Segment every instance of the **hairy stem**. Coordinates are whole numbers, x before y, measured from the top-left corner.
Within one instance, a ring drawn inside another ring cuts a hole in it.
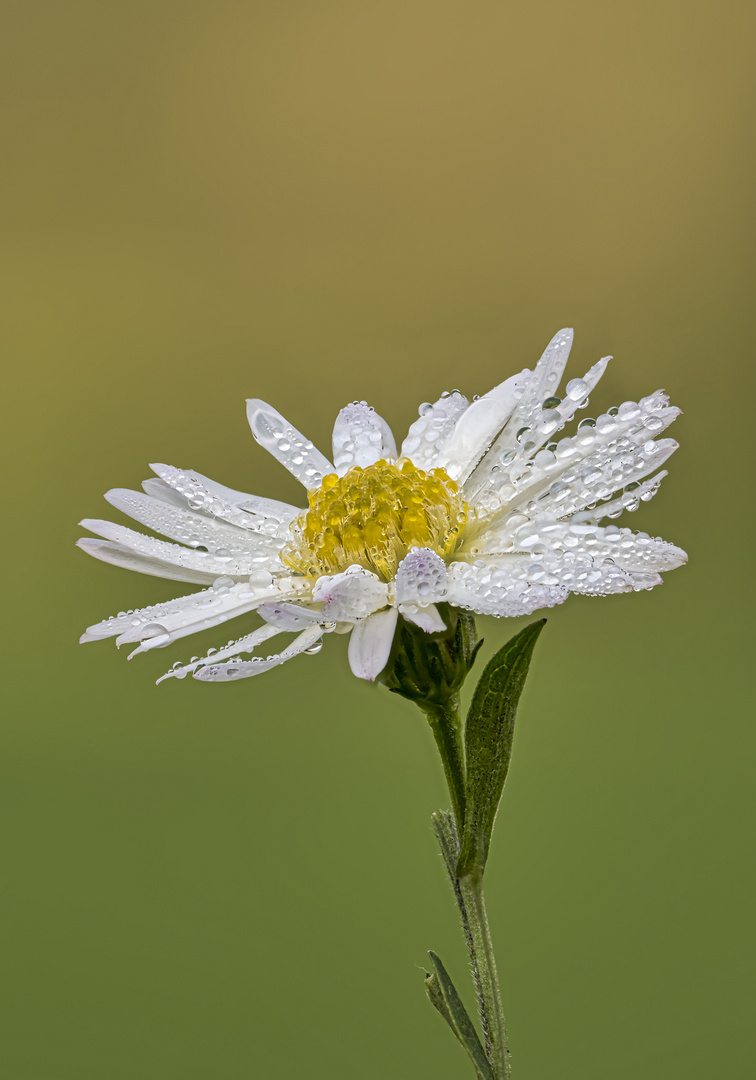
[[[466,799],[465,792],[465,767],[463,729],[460,708],[459,693],[454,693],[445,704],[422,703],[422,707],[433,732],[442,762],[451,798],[456,826],[460,834],[464,824]]]
[[[482,1003],[481,1011],[488,1057],[497,1077],[501,1080],[508,1080],[511,1070],[503,1009],[492,940],[485,905],[482,872],[476,872],[458,880],[458,886],[463,902],[463,922],[480,999]]]
[[[507,1045],[505,1024],[491,936],[485,907],[482,872],[460,878],[456,877],[456,867],[460,849],[459,837],[453,815],[446,811],[437,811],[432,816],[433,829],[438,840],[454,893],[470,958],[484,1040],[486,1055],[497,1078],[507,1080],[510,1076],[510,1059]]]

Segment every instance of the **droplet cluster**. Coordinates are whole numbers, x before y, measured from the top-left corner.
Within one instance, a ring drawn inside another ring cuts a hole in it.
[[[108,492],[108,500],[117,508],[148,527],[200,553],[205,553],[227,564],[234,558],[247,562],[254,558],[276,556],[283,541],[277,537],[279,523],[263,518],[259,530],[243,529],[212,517],[174,506],[138,492],[123,490]]]
[[[444,393],[438,401],[433,404],[426,402],[419,407],[419,417],[411,426],[401,448],[401,453],[411,458],[418,467],[427,468],[437,454],[439,445],[443,445],[451,434],[457,421],[468,407],[469,403],[466,397],[457,390]]]
[[[152,467],[166,486],[182,496],[191,510],[234,525],[239,528],[272,537],[283,536],[293,515],[293,511],[285,504],[241,493],[237,493],[218,485],[192,470],[183,470],[169,465],[157,464]],[[143,518],[134,514],[138,521]],[[153,514],[159,512],[152,507]],[[230,496],[236,496],[235,502]],[[167,532],[163,535],[173,535]]]
[[[250,401],[248,405],[248,416],[252,433],[257,442],[277,458],[310,490],[317,488],[330,468],[330,463],[314,446],[312,442],[307,439],[275,410],[264,402]]]
[[[396,574],[396,599],[398,604],[417,603],[421,605],[440,601],[444,598],[447,590],[449,577],[447,568],[443,559],[433,551],[426,548],[418,548],[410,552],[400,564]]]
[[[520,432],[520,441],[534,443],[528,448],[503,450],[488,468],[488,475],[475,503],[480,522],[503,517],[505,511],[517,510],[532,515],[544,510],[552,510],[560,517],[565,517],[609,499],[618,491],[638,482],[663,463],[678,446],[674,440],[653,438],[679,416],[679,410],[669,406],[665,395],[658,393],[636,402],[628,402],[597,417],[583,419],[574,435],[540,446],[541,432]],[[624,502],[627,509],[634,509],[643,497],[643,493]]]
[[[379,458],[396,457],[396,449],[393,436],[387,424],[365,401],[351,403],[341,410],[334,426],[333,437],[334,466],[340,475],[355,466],[366,467]]]
[[[450,568],[449,603],[482,614],[488,614],[498,617],[514,617],[532,612],[543,607],[550,607],[562,602],[568,594],[567,589],[554,587],[543,583],[532,583],[528,581],[523,562],[518,564],[508,559],[506,567],[482,562],[474,564],[454,563]]]

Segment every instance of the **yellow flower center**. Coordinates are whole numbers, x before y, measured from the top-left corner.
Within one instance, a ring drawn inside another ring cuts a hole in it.
[[[310,576],[339,573],[350,565],[359,564],[387,581],[392,579],[401,560],[414,546],[430,548],[445,558],[453,552],[467,518],[466,507],[456,483],[440,468],[427,474],[405,459],[395,463],[381,460],[366,468],[353,467],[342,478],[333,473],[325,477],[320,488],[309,493],[309,509],[293,523],[294,540],[282,553],[283,562],[297,572]]]

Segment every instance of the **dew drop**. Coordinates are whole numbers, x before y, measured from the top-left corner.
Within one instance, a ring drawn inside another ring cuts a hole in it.
[[[271,585],[273,581],[272,575],[268,571],[263,568],[258,568],[253,570],[249,577],[249,584],[258,587],[265,588]]]
[[[580,401],[588,392],[588,386],[584,379],[576,379],[569,381],[566,387],[567,396],[574,401]]]

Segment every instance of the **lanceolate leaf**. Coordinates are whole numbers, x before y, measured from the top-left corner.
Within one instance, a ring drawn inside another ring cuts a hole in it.
[[[546,620],[542,619],[529,625],[502,647],[487,665],[476,688],[466,721],[465,737],[467,778],[467,807],[457,871],[458,878],[474,872],[482,873],[486,862],[495,819],[509,767],[517,706],[528,670],[534,646]]]
[[[439,957],[433,951],[429,952],[435,971],[426,977],[426,989],[429,999],[446,1021],[468,1054],[475,1068],[478,1080],[495,1080],[494,1074],[488,1061],[476,1030],[447,972]]]

